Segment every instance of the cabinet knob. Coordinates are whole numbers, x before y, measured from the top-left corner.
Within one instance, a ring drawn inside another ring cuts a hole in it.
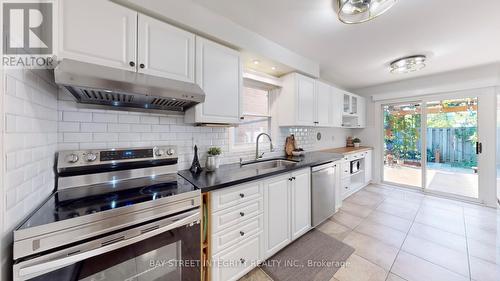
[[[240,261],[243,265],[245,263],[245,259],[241,258],[240,257]]]
[[[242,231],[240,231],[240,236],[244,236],[245,233]]]
[[[245,215],[244,212],[240,212],[240,216],[243,217]]]
[[[343,188],[347,189],[350,187],[346,186]]]
[[[130,60],[129,64],[132,68],[133,67],[135,66],[135,62],[131,61]]]
[[[296,180],[296,177],[292,177],[292,180]]]
[[[242,193],[241,193],[238,195],[242,198],[244,198],[245,195]]]
[[[145,68],[145,65],[141,63],[140,66],[140,68],[143,68],[141,69]]]
[[[292,181],[292,178],[291,177],[287,180]]]

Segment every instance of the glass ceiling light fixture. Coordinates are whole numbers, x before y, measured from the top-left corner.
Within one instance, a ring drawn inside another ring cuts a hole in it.
[[[414,56],[404,57],[396,60],[390,63],[390,72],[393,73],[408,73],[417,71],[422,69],[426,66],[425,62],[426,60],[426,56],[422,55],[416,55]]]
[[[375,18],[381,15],[390,9],[398,0],[334,0],[335,4],[334,6],[336,10],[339,20],[344,23],[349,24],[353,24],[365,22]]]

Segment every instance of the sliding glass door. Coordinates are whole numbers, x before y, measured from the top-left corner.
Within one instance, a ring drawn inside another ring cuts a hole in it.
[[[384,146],[383,157],[383,181],[388,183],[417,188],[421,188],[429,192],[478,199],[479,189],[479,174],[478,155],[481,151],[481,147],[478,143],[478,97],[463,97],[450,99],[428,99],[420,101],[382,105],[383,117],[383,142]]]
[[[425,188],[430,191],[441,193],[457,195],[472,198],[478,198],[478,165],[477,156],[481,147],[477,147],[478,139],[478,97],[467,98],[440,100],[427,101],[425,106],[426,118],[425,124],[426,128],[426,174],[425,172],[426,183]]]
[[[383,180],[389,183],[414,187],[422,187],[422,155],[421,151],[422,143],[422,120],[421,103],[415,102],[408,103],[383,105],[384,131],[384,159]]]

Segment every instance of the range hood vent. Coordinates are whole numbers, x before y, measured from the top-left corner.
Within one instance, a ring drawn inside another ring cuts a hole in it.
[[[64,87],[73,95],[77,102],[81,103],[102,105],[118,107],[125,107],[183,112],[189,108],[205,100],[205,94],[199,86],[193,83],[164,78],[123,70],[65,59],[56,67],[54,74],[56,83]]]

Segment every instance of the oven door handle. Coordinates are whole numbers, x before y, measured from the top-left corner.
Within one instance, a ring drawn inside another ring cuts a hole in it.
[[[165,226],[148,231],[136,236],[125,239],[119,240],[113,243],[104,245],[98,248],[61,258],[50,259],[37,263],[37,264],[19,268],[18,273],[19,280],[24,280],[38,276],[49,272],[75,263],[96,256],[136,243],[152,237],[166,231],[194,223],[199,223],[200,215],[199,208],[188,212],[177,215],[167,219],[169,223]]]

